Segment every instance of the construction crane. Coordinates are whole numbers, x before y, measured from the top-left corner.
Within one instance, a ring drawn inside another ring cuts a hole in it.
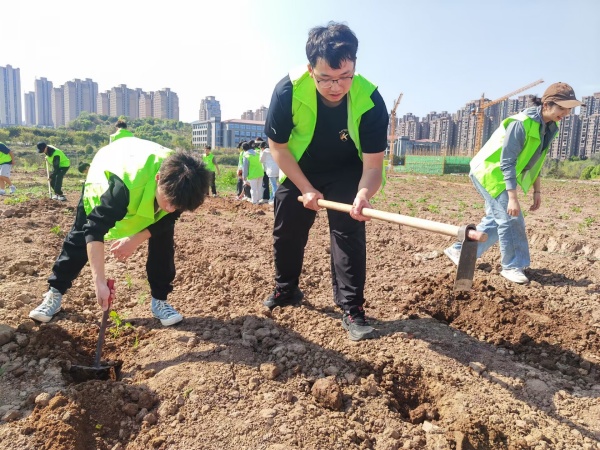
[[[476,130],[474,152],[475,154],[481,149],[482,145],[484,114],[484,110],[491,106],[501,102],[519,93],[529,89],[544,82],[540,79],[495,100],[486,103],[484,94],[483,93],[479,101],[479,105],[476,111],[477,116],[476,123]]]
[[[388,165],[388,172],[391,172],[393,168],[393,158],[395,153],[394,150],[396,138],[395,134],[396,126],[396,111],[404,93],[400,93],[399,97],[397,98],[391,111],[390,118],[390,146]]]

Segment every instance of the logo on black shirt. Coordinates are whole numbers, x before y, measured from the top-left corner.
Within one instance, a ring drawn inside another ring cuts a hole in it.
[[[339,136],[341,141],[346,142],[348,139],[349,138],[348,129],[344,129],[339,132]]]

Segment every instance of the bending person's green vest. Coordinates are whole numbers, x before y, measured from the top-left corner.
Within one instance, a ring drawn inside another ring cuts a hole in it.
[[[307,70],[302,73],[290,73],[290,78],[293,86],[292,99],[292,113],[294,124],[288,143],[288,147],[295,160],[299,161],[312,140],[317,120],[317,93],[315,84]],[[360,122],[363,114],[375,106],[370,97],[377,87],[359,74],[355,74],[348,94],[348,132],[358,151],[359,157],[362,161],[362,151],[359,133]],[[280,171],[282,180],[285,179],[285,175]]]
[[[66,156],[63,151],[53,146],[47,146],[50,148],[54,150],[52,156],[45,155],[46,159],[51,167],[52,167],[53,163],[53,159],[57,156],[59,156],[59,167],[62,168],[66,167],[70,167],[70,161]]]
[[[134,136],[132,132],[128,130],[123,128],[119,128],[116,132],[110,135],[110,143],[111,143],[121,138],[128,137],[134,137]]]
[[[157,183],[155,178],[162,163],[173,151],[153,142],[133,137],[125,140],[116,141],[98,151],[90,166],[84,189],[83,201],[86,214],[90,213],[96,206],[100,205],[100,198],[109,189],[109,178],[113,175],[121,179],[129,192],[129,201],[126,216],[105,234],[105,239],[118,239],[131,236],[143,230],[169,213],[161,210],[155,213],[155,198]]]
[[[522,112],[505,119],[481,149],[470,162],[471,172],[494,199],[507,188],[500,164],[503,143],[508,125],[512,122],[517,120],[523,123],[525,134],[524,146],[516,161],[516,176],[517,184],[527,193],[539,175],[548,151],[551,140],[546,148],[542,149],[542,154],[533,167],[525,169],[528,163],[541,144],[540,129],[540,124]]]

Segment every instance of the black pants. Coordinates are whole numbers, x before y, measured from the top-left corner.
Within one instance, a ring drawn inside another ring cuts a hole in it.
[[[82,200],[80,199],[73,226],[65,238],[61,252],[56,260],[52,269],[52,274],[48,279],[49,285],[63,294],[72,286],[72,282],[76,279],[88,260],[85,238],[82,228],[86,222],[86,216]],[[159,236],[150,238],[148,242],[148,258],[146,264],[146,269],[152,296],[157,299],[166,300],[169,293],[173,290],[172,283],[175,277],[174,248],[174,225]]]
[[[53,172],[50,176],[50,183],[51,187],[56,195],[63,195],[62,186],[64,176],[70,167],[62,167],[53,171]]]
[[[210,172],[210,188],[212,192],[212,195],[217,195],[216,186],[216,173],[211,171]]]
[[[262,199],[268,201],[270,198],[270,184],[269,177],[264,172],[262,183],[263,190],[263,194]]]
[[[352,312],[364,303],[364,288],[366,276],[366,242],[365,223],[352,219],[348,213],[327,210],[330,233],[331,257],[331,272],[334,302],[346,312]],[[273,234],[274,238],[274,256],[276,272],[275,282],[281,288],[287,289],[298,286],[303,263],[304,253],[310,231],[316,216],[316,211],[305,208],[296,198],[302,194],[290,180],[286,179],[279,187],[275,194],[274,209],[275,217]],[[307,176],[312,185],[324,195],[325,199],[350,204],[354,201],[363,167],[355,167],[330,173]]]

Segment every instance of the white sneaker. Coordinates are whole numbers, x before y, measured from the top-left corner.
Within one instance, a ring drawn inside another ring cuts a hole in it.
[[[504,269],[499,274],[510,281],[521,284],[527,283],[530,281],[524,273],[523,269],[517,268],[513,268],[509,269]]]
[[[59,312],[61,309],[62,294],[56,289],[51,287],[49,291],[44,294],[44,299],[42,303],[37,307],[29,313],[29,317],[35,320],[42,322],[49,322],[55,314]]]
[[[55,194],[53,195],[52,196],[53,201],[54,200],[58,200],[58,196]]]
[[[3,189],[0,189],[0,195],[5,195],[6,193],[7,192]]]
[[[183,320],[183,316],[179,313],[165,300],[159,300],[152,297],[151,304],[151,310],[154,317],[160,320],[163,326],[170,326],[180,322]]]
[[[458,267],[460,255],[460,251],[451,246],[452,247],[449,247],[444,250],[444,254]]]
[[[57,200],[62,201],[66,201],[66,197],[62,195],[58,195],[60,196],[57,196]]]
[[[16,191],[16,187],[13,185],[12,185],[8,188],[10,189],[10,193],[12,194]]]

